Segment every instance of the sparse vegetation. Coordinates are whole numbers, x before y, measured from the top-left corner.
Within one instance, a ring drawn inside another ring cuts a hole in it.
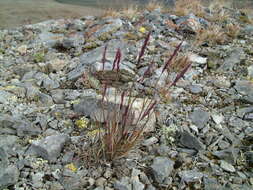
[[[102,117],[104,122],[100,123],[98,118],[94,123],[95,127],[97,130],[96,136],[85,153],[89,152],[91,154],[97,159],[104,158],[108,160],[112,160],[124,156],[133,149],[133,148],[141,138],[146,129],[148,123],[152,114],[154,114],[156,105],[165,99],[169,98],[169,92],[157,89],[152,92],[153,95],[140,100],[138,97],[133,95],[135,90],[135,83],[124,89],[117,88],[112,98],[107,92],[110,88],[110,82],[105,80],[102,83],[100,106],[102,107],[103,111]],[[182,43],[180,43],[169,58],[161,68],[161,73],[154,86],[156,86],[164,73],[172,69],[172,65],[178,54]],[[179,59],[184,63],[183,68],[178,73],[174,80],[167,83],[162,89],[168,89],[176,84],[183,76],[191,66],[191,64],[188,59]],[[122,56],[120,49],[118,49],[114,59],[112,71],[113,71],[118,75]],[[151,33],[149,33],[145,39],[137,59],[137,65],[139,65],[146,50]],[[141,83],[149,76],[153,63],[151,63],[141,78],[140,78],[135,82]],[[101,64],[105,65],[107,47],[105,47]],[[138,109],[136,106],[138,104]]]
[[[205,14],[204,8],[200,0],[178,0],[175,2],[175,6],[174,11],[176,15],[183,16],[189,15],[191,13],[195,14],[196,16],[203,17]]]
[[[227,24],[225,28],[226,32],[226,35],[231,38],[235,38],[239,35],[240,31],[240,26],[235,24]]]
[[[163,7],[162,3],[155,0],[151,0],[146,6],[145,8],[150,11],[152,11],[159,8],[162,9]]]
[[[35,53],[33,57],[34,57],[34,61],[37,63],[44,62],[45,60],[45,52],[43,51],[41,52],[39,52]]]
[[[226,34],[223,30],[219,25],[214,24],[205,29],[200,29],[197,33],[195,43],[197,45],[201,45],[205,43],[208,43],[209,45],[222,44],[225,42],[226,42],[226,38],[227,38]]]

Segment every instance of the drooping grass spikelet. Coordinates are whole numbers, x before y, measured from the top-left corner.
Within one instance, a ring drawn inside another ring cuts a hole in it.
[[[186,66],[180,73],[178,73],[175,79],[170,86],[174,86],[178,81],[180,79],[181,79],[191,66],[191,63],[190,63],[187,65]]]
[[[175,49],[173,53],[170,57],[169,59],[164,66],[163,70],[162,71],[163,74],[165,70],[168,69],[172,62],[173,58],[175,58],[180,49],[183,42],[183,40]]]
[[[140,62],[142,57],[143,57],[145,50],[148,44],[150,38],[151,32],[149,32],[145,39],[142,47],[138,57],[137,64],[138,66]]]

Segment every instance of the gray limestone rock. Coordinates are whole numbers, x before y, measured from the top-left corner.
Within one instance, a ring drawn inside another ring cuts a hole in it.
[[[234,148],[229,148],[229,149],[218,151],[216,151],[212,152],[212,154],[220,159],[224,160],[229,163],[234,164],[238,156],[239,150],[240,149]]]
[[[34,78],[35,80],[36,78],[36,83],[40,86],[44,87],[46,90],[50,90],[54,89],[59,88],[60,85],[58,81],[52,79],[47,75],[43,73],[39,72],[37,73],[33,76]]]
[[[120,181],[116,181],[114,184],[114,186],[115,190],[132,190],[132,186],[130,182],[130,179],[127,177],[123,177]]]
[[[0,90],[0,103],[4,104],[5,103],[11,101],[12,101],[13,98],[15,98],[15,95],[6,91],[2,90]]]
[[[0,189],[3,189],[11,185],[17,184],[16,183],[18,180],[19,176],[19,172],[16,166],[15,165],[11,165],[9,166],[3,166],[5,167],[0,166]]]
[[[174,161],[171,160],[165,157],[156,157],[154,160],[152,166],[151,164],[152,173],[156,182],[160,184],[163,184],[166,180],[171,174],[174,168]]]
[[[8,134],[17,134],[18,136],[33,135],[37,135],[41,133],[41,131],[40,129],[36,127],[28,121],[24,120],[24,119],[12,117],[8,115],[0,115],[0,134],[4,133],[8,132],[6,131],[12,132]]]
[[[232,71],[235,66],[239,64],[240,64],[241,60],[245,58],[245,54],[243,48],[236,48],[231,51],[229,56],[225,58],[224,62],[220,67],[219,69],[222,71]]]
[[[234,166],[223,160],[221,160],[220,167],[226,171],[231,172],[235,172],[236,171],[234,167]]]
[[[204,145],[194,136],[188,132],[186,131],[182,131],[184,132],[180,132],[180,142],[183,146],[191,149],[200,150],[204,148]]]
[[[184,171],[180,171],[179,174],[180,178],[181,176],[181,180],[187,183],[192,182],[201,182],[202,178],[204,175],[203,173],[193,170],[186,170]]]
[[[202,92],[202,87],[199,85],[191,85],[190,84],[189,89],[192,94],[198,94]]]
[[[40,156],[45,159],[46,159],[51,162],[55,162],[59,156],[61,152],[64,145],[70,140],[68,136],[64,134],[60,134],[58,135],[54,135],[46,137],[43,139],[32,142],[31,149],[36,155]]]
[[[253,78],[253,65],[252,65],[247,68],[248,72],[248,74],[249,78]]]
[[[80,64],[74,69],[67,74],[69,80],[75,80],[82,76],[85,71],[88,71],[91,66],[93,66],[93,71],[97,71],[98,69],[98,64],[100,67],[99,66],[100,70],[102,65],[101,61],[103,56],[103,53],[105,48],[106,47],[102,46],[81,55],[80,58]],[[113,62],[118,48],[120,48],[121,52],[122,52],[121,63],[124,63],[124,57],[127,51],[126,48],[126,44],[123,42],[119,40],[111,40],[107,43],[106,62],[107,67],[108,67],[112,68]],[[120,64],[120,68],[124,66],[124,64]],[[94,67],[92,64],[96,64]],[[125,68],[127,68],[126,65]],[[129,67],[128,70],[130,69]]]
[[[253,151],[248,151],[244,153],[246,154],[245,155],[247,163],[249,167],[253,167]]]
[[[198,128],[202,129],[207,123],[209,121],[210,115],[209,113],[199,108],[195,109],[190,115],[191,116],[189,116],[193,124],[195,124]]]
[[[119,18],[115,18],[117,19],[107,19],[105,22],[104,26],[94,33],[93,34],[92,36],[96,38],[98,38],[106,34],[112,33],[117,31],[123,24],[122,20]]]
[[[9,164],[8,155],[4,148],[0,146],[0,167],[3,166],[5,166]]]
[[[243,101],[243,102],[253,104],[253,86],[252,82],[244,80],[238,80],[237,82],[236,80],[236,85],[234,87],[236,90],[242,97],[239,98]]]

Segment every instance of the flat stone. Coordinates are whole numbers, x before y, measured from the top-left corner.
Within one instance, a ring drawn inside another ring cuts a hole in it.
[[[31,174],[32,182],[32,186],[35,188],[39,188],[43,187],[43,177],[46,175],[42,172],[36,172],[38,173]]]
[[[96,65],[95,68],[92,69],[95,70],[101,69],[102,65],[101,60],[102,62],[103,54],[105,47],[103,46],[101,47],[99,47],[93,50],[83,54],[80,57],[80,64],[78,64],[76,68],[71,71],[67,74],[69,80],[75,80],[82,76],[85,71],[89,71],[88,70],[92,65],[96,63],[97,67]],[[121,63],[124,63],[124,57],[126,53],[126,44],[123,42],[119,40],[111,40],[107,43],[106,62],[106,66],[112,68],[113,62],[118,48],[120,48],[121,52],[122,52]],[[124,64],[119,64],[122,65]]]
[[[39,72],[37,73],[33,76],[36,80],[36,83],[39,85],[43,86],[45,89],[50,90],[55,89],[60,87],[60,85],[58,81],[52,79],[47,75],[43,73]]]
[[[190,54],[189,58],[191,62],[198,63],[196,64],[202,65],[207,63],[207,58],[199,56],[200,55],[195,54],[191,53],[193,54]]]
[[[249,113],[245,115],[244,120],[252,121],[253,119],[253,113]]]
[[[241,117],[239,118],[244,119],[245,115],[248,114],[253,113],[253,106],[249,106],[251,107],[245,107],[237,110],[237,113],[238,117]]]
[[[150,138],[145,140],[142,144],[144,146],[150,146],[158,142],[158,139],[155,137],[150,137]]]
[[[180,132],[180,142],[184,147],[192,149],[198,150],[198,151],[203,149],[204,147],[204,145],[194,136],[188,132],[186,131],[182,131],[184,132]]]
[[[201,129],[206,125],[209,120],[209,116],[210,117],[209,113],[199,108],[195,109],[190,115],[191,116],[189,116],[193,124],[197,126],[197,127]]]
[[[171,160],[165,157],[156,157],[154,160],[152,166],[151,164],[152,173],[156,182],[160,184],[163,184],[166,180],[171,174],[174,168],[174,161]]]
[[[202,87],[199,85],[191,85],[188,87],[191,93],[194,94],[198,94],[202,92]]]
[[[66,143],[70,140],[68,136],[64,134],[60,134],[58,135],[54,135],[46,137],[43,139],[32,142],[31,148],[37,155],[42,157],[42,158],[47,160],[51,162],[55,162],[59,156],[64,145]]]
[[[229,55],[225,58],[224,62],[220,67],[219,69],[222,71],[232,71],[235,66],[239,64],[240,64],[241,60],[244,59],[245,55],[243,48],[237,48],[233,49],[230,53],[230,55]]]
[[[253,151],[248,151],[244,153],[246,154],[245,155],[247,163],[249,167],[253,167]]]
[[[16,166],[12,165],[8,166],[3,166],[5,167],[0,166],[0,189],[3,189],[9,187],[7,186],[15,185],[17,183],[19,176],[19,172]]]
[[[116,19],[107,19],[105,22],[105,23],[99,30],[92,34],[92,37],[98,38],[103,36],[104,35],[112,33],[117,31],[123,24],[122,20],[118,18]]]
[[[53,47],[62,40],[64,36],[62,35],[64,34],[56,34],[43,30],[38,36],[37,43],[41,43],[41,42],[43,43],[45,47]]]
[[[234,166],[223,160],[221,160],[220,167],[226,171],[231,172],[235,172],[236,171],[234,167]]]
[[[240,98],[243,102],[253,104],[253,83],[250,81],[242,80],[238,80],[237,82],[236,80],[236,85],[234,87],[238,93],[242,95],[242,97]]]
[[[7,115],[0,115],[0,134],[2,133],[4,133],[5,129],[11,129],[13,133],[19,135],[17,136],[33,135],[37,135],[41,133],[41,129],[36,127],[32,124],[27,121],[23,120],[19,118],[17,118]],[[3,129],[3,132],[2,131]]]
[[[252,65],[247,68],[248,72],[248,77],[252,79],[253,77],[253,65]]]
[[[180,177],[182,178],[180,179],[187,183],[192,182],[201,182],[202,178],[204,175],[203,173],[193,170],[189,170],[185,171],[180,171],[179,174]]]
[[[204,178],[203,182],[204,180],[204,190],[212,190],[221,189],[222,187],[217,181],[216,179],[207,177],[208,178]]]
[[[216,124],[219,124],[223,122],[224,120],[224,119],[223,115],[214,113],[212,114],[211,115],[211,116],[213,120]]]
[[[5,104],[7,102],[9,102],[15,99],[15,95],[6,91],[2,90],[0,90],[0,103]]]
[[[114,184],[114,186],[115,190],[132,190],[132,186],[130,182],[130,179],[127,177],[123,177],[120,181],[116,181]]]
[[[4,148],[0,146],[0,166],[4,166],[9,164],[8,155]]]
[[[229,149],[218,151],[216,151],[212,152],[212,154],[220,159],[224,160],[229,163],[234,164],[236,159],[237,159],[239,151],[239,149],[235,148],[229,148]]]
[[[133,177],[131,178],[132,188],[134,190],[141,190],[145,189],[145,185],[142,183],[140,181],[138,176]]]
[[[229,147],[230,147],[230,143],[223,140],[222,140],[220,141],[219,141],[218,145],[221,150],[226,149]]]
[[[96,181],[95,183],[97,187],[104,187],[105,184],[107,180],[103,177],[99,177]]]

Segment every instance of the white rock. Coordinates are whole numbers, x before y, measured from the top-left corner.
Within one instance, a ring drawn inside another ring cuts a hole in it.
[[[207,62],[207,58],[202,57],[196,54],[190,54],[189,57],[190,61],[193,62],[200,64],[206,64]]]
[[[221,160],[221,162],[220,167],[226,171],[231,172],[235,172],[236,171],[233,165],[230,164],[223,160]]]
[[[223,122],[224,118],[225,117],[221,114],[217,114],[215,113],[211,115],[212,118],[214,122],[218,125]]]

